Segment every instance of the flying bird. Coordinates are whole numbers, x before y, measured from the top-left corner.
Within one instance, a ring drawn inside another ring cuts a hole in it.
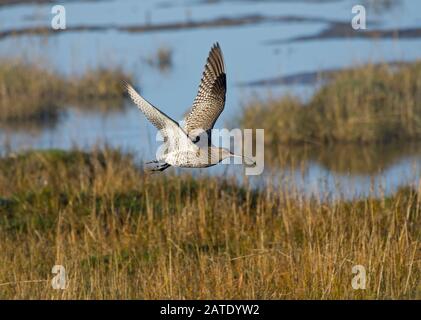
[[[139,94],[136,91],[131,85],[125,82],[124,84],[130,97],[140,110],[146,117],[160,132],[164,139],[163,150],[157,157],[157,159],[149,162],[157,164],[151,171],[162,171],[171,166],[187,168],[203,168],[212,166],[217,164],[223,160],[230,157],[237,157],[245,159],[242,155],[233,154],[229,149],[213,146],[211,140],[211,131],[216,121],[223,110],[225,105],[226,91],[226,75],[223,57],[220,46],[217,42],[210,50],[199,87],[197,95],[190,110],[185,118],[185,125],[182,127],[175,121],[150,103]]]

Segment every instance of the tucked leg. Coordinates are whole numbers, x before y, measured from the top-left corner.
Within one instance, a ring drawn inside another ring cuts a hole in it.
[[[159,163],[159,161],[157,160],[154,160],[146,162],[146,164]]]
[[[152,173],[153,172],[163,171],[172,165],[165,163],[164,163],[162,164],[161,164],[151,169]]]

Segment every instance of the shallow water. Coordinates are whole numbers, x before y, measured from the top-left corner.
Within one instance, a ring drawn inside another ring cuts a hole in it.
[[[222,17],[236,18],[244,16],[259,15],[266,17],[300,17],[301,22],[264,21],[256,24],[130,33],[111,28],[104,31],[61,32],[52,36],[28,36],[8,37],[0,40],[0,56],[16,56],[45,61],[61,73],[77,73],[92,65],[119,65],[134,73],[138,86],[145,97],[175,119],[180,120],[194,98],[207,54],[213,42],[219,41],[224,53],[228,76],[228,91],[226,108],[215,126],[221,128],[228,124],[241,110],[242,105],[251,95],[259,95],[293,93],[305,98],[311,96],[315,86],[299,83],[284,85],[250,87],[239,84],[301,73],[348,67],[370,61],[410,61],[420,58],[421,39],[329,39],[269,44],[273,40],[284,40],[317,34],[334,22],[350,23],[352,17],[351,8],[358,2],[354,0],[320,1],[201,1],[189,0],[167,1],[155,0],[139,1],[113,1],[65,2],[68,28],[79,25],[94,26],[122,26],[210,20]],[[419,182],[421,157],[420,152],[413,152],[414,147],[398,145],[387,151],[375,149],[365,152],[365,158],[358,151],[346,152],[350,162],[340,162],[342,150],[311,151],[311,155],[300,159],[299,168],[274,164],[267,159],[263,176],[249,178],[256,186],[273,176],[280,184],[289,179],[301,190],[309,194],[320,192],[338,194],[344,193],[349,196],[370,194],[373,190],[390,192],[402,185]],[[0,143],[4,142],[13,150],[48,148],[69,148],[76,146],[87,148],[97,144],[106,144],[136,153],[140,159],[152,159],[159,143],[155,141],[156,131],[130,102],[123,110],[109,113],[99,112],[96,107],[82,109],[70,108],[60,117],[58,122],[46,127],[0,128]],[[421,2],[417,0],[393,1],[391,6],[368,6],[373,1],[361,1],[367,5],[368,29],[416,28],[421,26]],[[50,25],[52,4],[0,6],[0,31]],[[156,53],[159,46],[168,46],[173,52],[171,69],[164,72],[147,64],[145,60]],[[197,174],[233,174],[244,181],[244,169],[238,166],[220,165],[207,171],[201,170]],[[367,170],[356,172],[354,165],[356,160],[363,161],[359,166]],[[394,154],[393,161],[384,161],[390,153]],[[293,153],[290,149],[284,153]]]

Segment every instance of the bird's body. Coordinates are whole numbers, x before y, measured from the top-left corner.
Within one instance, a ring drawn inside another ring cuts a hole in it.
[[[199,147],[195,150],[178,150],[168,153],[158,160],[166,163],[176,167],[197,168],[204,168],[212,166],[217,164],[227,157],[232,156],[226,151],[221,151],[222,148],[220,148],[213,146],[208,147]]]
[[[158,164],[152,171],[162,171],[170,166],[190,168],[203,168],[212,166],[217,164],[228,157],[240,157],[223,148],[216,147],[211,144],[210,133],[217,119],[224,108],[226,92],[226,77],[224,63],[221,49],[218,43],[212,47],[207,60],[197,95],[190,110],[185,119],[185,126],[182,128],[172,119],[151,104],[138,94],[129,84],[125,84],[128,92],[132,100],[145,115],[148,120],[160,131],[164,139],[163,149],[158,153],[157,160],[150,162]]]

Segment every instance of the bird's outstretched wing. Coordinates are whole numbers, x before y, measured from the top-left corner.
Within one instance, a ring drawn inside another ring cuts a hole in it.
[[[169,152],[177,150],[188,150],[196,147],[188,137],[182,128],[172,119],[164,113],[155,107],[137,93],[135,89],[131,85],[126,82],[122,83],[126,88],[129,95],[133,101],[151,123],[158,129],[165,140],[167,147],[166,151]]]
[[[209,133],[220,114],[224,109],[226,93],[226,75],[223,57],[221,49],[218,43],[217,43],[211,48],[199,87],[198,93],[194,101],[191,109],[185,119],[185,124],[184,128],[187,134],[192,138],[196,135],[198,131],[205,131]]]

